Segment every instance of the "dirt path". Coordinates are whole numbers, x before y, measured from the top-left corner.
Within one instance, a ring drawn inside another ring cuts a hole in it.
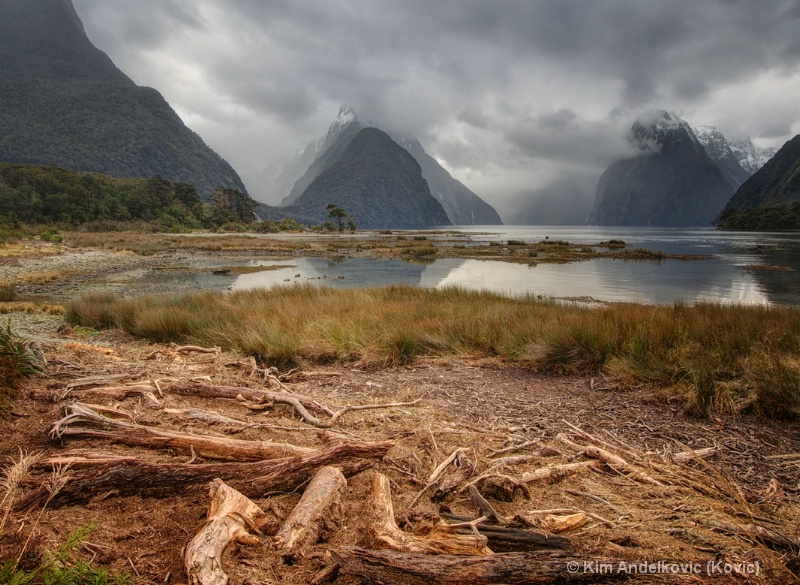
[[[564,432],[575,442],[589,444],[581,430],[608,448],[637,460],[637,468],[663,485],[641,483],[635,474],[608,467],[518,487],[506,479],[477,484],[500,515],[536,519],[536,509],[572,508],[591,515],[591,522],[561,535],[571,538],[574,553],[590,570],[593,559],[604,558],[634,564],[662,562],[662,574],[633,576],[632,582],[675,583],[795,583],[786,567],[797,552],[764,544],[744,532],[733,534],[730,528],[759,523],[796,541],[800,518],[800,431],[795,425],[749,418],[704,420],[686,416],[679,406],[659,401],[648,388],[622,393],[604,390],[602,380],[545,376],[487,361],[429,359],[407,367],[370,371],[354,366],[309,369],[285,382],[288,388],[332,407],[420,400],[417,406],[348,412],[331,431],[366,441],[393,440],[396,446],[373,467],[390,478],[397,521],[404,530],[425,533],[443,504],[457,514],[475,515],[468,498],[459,488],[490,470],[513,480],[544,467],[587,460],[556,438]],[[6,461],[19,458],[19,449],[51,455],[70,453],[132,455],[151,462],[187,462],[191,457],[172,451],[132,447],[99,440],[51,440],[47,433],[65,405],[78,400],[124,411],[140,424],[209,435],[281,442],[318,448],[318,432],[284,404],[256,413],[238,401],[181,396],[165,390],[156,409],[137,396],[118,400],[66,389],[69,383],[91,376],[119,376],[120,383],[170,378],[184,380],[206,376],[214,384],[260,388],[266,383],[243,357],[231,354],[175,354],[109,330],[89,339],[69,330],[56,334],[59,318],[17,315],[19,325],[26,319],[48,361],[48,377],[27,379],[11,412],[0,415],[0,455]],[[35,563],[42,550],[57,547],[75,528],[91,523],[97,527],[79,551],[82,557],[134,575],[136,583],[185,583],[182,549],[203,524],[209,500],[205,485],[162,498],[106,492],[75,506],[54,499],[44,512],[23,558]],[[299,499],[299,493],[264,494],[254,499],[274,520],[255,546],[232,545],[223,558],[232,583],[307,583],[330,561],[328,551],[339,546],[372,546],[365,509],[372,470],[350,477],[342,515],[332,518],[322,540],[289,564],[273,551],[271,535]],[[0,537],[0,559],[17,558],[41,508],[14,512]],[[432,470],[457,448],[466,448],[461,467],[447,466],[439,484],[430,488],[409,508]],[[669,453],[717,446],[719,454],[706,462],[669,463]],[[177,410],[204,409],[247,422],[249,427],[201,422]],[[689,574],[663,574],[678,563],[693,567]],[[41,469],[17,502],[48,475]],[[357,577],[341,576],[336,583],[361,583]],[[529,456],[497,466],[503,456]],[[497,451],[526,443],[528,447],[502,454]]]

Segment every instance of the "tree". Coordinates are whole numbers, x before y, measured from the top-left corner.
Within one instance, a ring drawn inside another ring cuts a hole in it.
[[[213,192],[210,196],[210,220],[213,225],[218,227],[226,223],[241,223],[248,224],[256,218],[253,208],[258,204],[249,197],[238,190],[226,188],[221,188]]]
[[[344,232],[345,226],[352,232],[356,231],[357,227],[353,217],[346,211],[333,203],[329,203],[326,208],[328,211],[328,219],[336,222],[336,226],[339,232]]]

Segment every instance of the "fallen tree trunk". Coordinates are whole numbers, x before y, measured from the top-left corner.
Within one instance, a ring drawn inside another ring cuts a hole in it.
[[[51,438],[101,438],[129,445],[168,449],[174,449],[181,452],[190,453],[210,458],[234,461],[257,461],[305,455],[314,450],[309,448],[266,441],[248,441],[223,437],[206,436],[145,426],[104,416],[79,403],[73,403],[65,408],[65,416],[54,424],[50,432]]]
[[[240,463],[186,464],[154,463],[141,460],[100,463],[69,473],[66,484],[50,503],[51,506],[67,503],[85,503],[94,496],[115,490],[121,495],[139,494],[154,497],[165,497],[189,490],[216,478],[222,479],[247,496],[259,496],[276,491],[293,491],[310,479],[320,466],[335,465],[348,477],[370,466],[368,459],[381,458],[395,444],[390,441],[370,443],[322,434],[323,446],[307,455],[256,462]],[[45,502],[49,495],[44,484],[21,501],[19,507],[24,509]]]
[[[321,523],[324,522],[325,516],[331,510],[341,506],[341,501],[347,488],[347,481],[341,471],[335,467],[328,466],[319,470],[305,490],[301,498],[274,538],[274,543],[279,552],[285,556],[294,556],[301,547],[318,538]]]
[[[83,395],[91,395],[118,400],[122,400],[129,397],[140,397],[148,408],[159,409],[163,406],[153,393],[154,387],[148,384],[133,384],[131,385],[100,387],[77,387],[69,388],[62,392],[54,392],[51,390],[32,390],[30,396],[35,400],[47,400],[53,402],[57,402],[63,400],[69,395],[75,393],[79,393]]]
[[[512,585],[524,585],[558,583],[576,583],[616,579],[628,576],[623,572],[610,572],[599,575],[599,566],[615,566],[612,560],[597,560],[585,561],[562,552],[501,553],[482,557],[469,557],[454,555],[440,555],[436,556],[393,551],[374,551],[353,547],[342,547],[331,550],[333,561],[340,566],[340,574],[356,576],[394,585],[485,585],[501,583]]]
[[[264,512],[252,501],[220,480],[216,479],[211,482],[210,489],[211,500],[208,513],[208,520],[202,528],[187,545],[184,556],[185,569],[190,585],[227,585],[228,577],[222,567],[222,554],[231,542],[236,542],[249,545],[258,544],[258,539],[249,534],[249,530],[258,531],[265,518]]]

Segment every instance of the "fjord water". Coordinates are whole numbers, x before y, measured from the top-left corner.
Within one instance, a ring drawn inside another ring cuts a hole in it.
[[[707,228],[686,228],[522,226],[461,226],[446,228],[451,234],[441,235],[432,230],[429,238],[452,237],[453,230],[463,234],[464,242],[521,240],[532,243],[542,240],[565,240],[578,245],[590,245],[611,239],[623,239],[630,249],[645,248],[671,254],[699,254],[712,256],[702,260],[631,261],[600,259],[564,264],[518,264],[496,261],[441,259],[422,263],[394,260],[301,258],[284,261],[264,261],[259,264],[287,265],[281,269],[242,275],[234,278],[229,288],[242,289],[309,282],[336,287],[380,286],[393,283],[434,288],[452,286],[517,295],[532,294],[544,297],[658,304],[709,301],[722,303],[800,305],[800,232],[730,232]],[[766,265],[789,270],[765,270]]]

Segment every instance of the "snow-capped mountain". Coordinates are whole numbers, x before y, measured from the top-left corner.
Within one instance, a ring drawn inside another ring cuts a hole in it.
[[[777,150],[774,148],[760,148],[755,146],[750,138],[744,137],[734,137],[727,140],[734,155],[742,167],[752,175],[757,171],[776,154]]]
[[[742,167],[738,158],[731,148],[728,140],[716,127],[709,125],[695,125],[692,129],[711,160],[719,167],[727,181],[736,189],[751,176],[752,172]]]
[[[632,126],[629,138],[641,151],[639,156],[620,160],[612,164],[599,179],[591,223],[603,225],[687,226],[710,225],[736,188],[719,161],[712,158],[690,125],[675,114],[660,110],[643,115]],[[731,154],[725,161],[739,167]]]
[[[675,136],[682,135],[681,130],[685,131],[686,135],[696,147],[702,149],[703,147],[691,126],[684,120],[675,114],[664,110],[651,110],[641,115],[633,124],[629,136],[629,141],[644,153],[659,153]]]

